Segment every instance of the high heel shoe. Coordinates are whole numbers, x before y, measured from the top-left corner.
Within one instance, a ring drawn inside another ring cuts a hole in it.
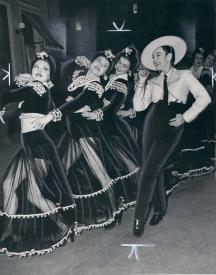
[[[154,225],[160,224],[158,223],[163,219],[164,215],[161,213],[154,213],[149,223],[149,224],[153,226]]]
[[[75,237],[76,233],[76,229],[78,224],[77,222],[74,222],[72,228],[71,227],[72,233],[70,235],[70,241],[73,242],[74,242]]]
[[[114,218],[114,220],[110,223],[105,225],[104,228],[104,229],[109,230],[114,228],[116,224],[120,225],[121,223],[121,222],[123,215],[123,211],[121,211],[121,212],[117,214]]]
[[[116,216],[115,216],[113,221],[110,223],[104,226],[104,229],[109,230],[115,227],[116,223],[119,225],[120,225],[122,220],[123,214],[123,209],[125,201],[123,197],[119,197],[118,202],[118,208],[121,209],[120,213],[116,214]]]
[[[133,231],[133,235],[139,237],[142,235],[143,235],[145,227],[145,225],[144,221],[138,220],[140,219],[136,219],[134,220]]]

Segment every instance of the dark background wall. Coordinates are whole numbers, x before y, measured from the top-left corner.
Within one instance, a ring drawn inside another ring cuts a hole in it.
[[[85,54],[89,56],[97,50],[112,48],[115,53],[129,44],[134,43],[140,51],[151,40],[159,36],[168,34],[181,36],[187,41],[189,53],[193,51],[195,47],[202,46],[206,48],[215,48],[215,25],[214,18],[215,14],[214,5],[214,0],[99,0],[72,0],[61,0],[60,3],[61,16],[67,20],[66,24],[67,28],[67,54],[74,56],[78,54]],[[107,30],[114,28],[113,23],[120,27],[125,20],[125,29],[131,29],[131,32],[108,32]],[[138,14],[133,13],[133,3],[137,3],[138,9]],[[76,22],[81,24],[81,30],[76,30]]]

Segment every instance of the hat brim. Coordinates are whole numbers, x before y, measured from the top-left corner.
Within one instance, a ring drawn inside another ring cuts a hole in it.
[[[162,46],[166,46],[165,45],[173,47],[173,48],[175,52],[175,61],[174,63],[175,65],[180,62],[185,55],[187,50],[187,46],[185,41],[181,38],[176,36],[164,36],[154,40],[145,47],[141,55],[141,61],[145,68],[155,71],[157,70],[154,64],[153,63],[152,55],[154,50]]]

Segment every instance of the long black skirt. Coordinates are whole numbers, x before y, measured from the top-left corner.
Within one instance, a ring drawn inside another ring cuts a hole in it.
[[[137,174],[139,171],[139,152],[137,145],[132,136],[130,128],[126,122],[117,118],[112,121],[112,125],[105,125],[95,121],[94,127],[86,122],[76,124],[76,126],[71,124],[71,129],[70,134],[67,130],[63,135],[58,147],[61,158],[68,175],[68,180],[71,186],[74,196],[77,208],[77,218],[78,224],[77,231],[80,232],[94,228],[102,228],[113,222],[116,217],[129,207],[135,205],[137,186]],[[73,129],[76,129],[76,133],[73,134]],[[79,137],[76,135],[79,131]]]
[[[23,257],[38,254],[50,253],[56,248],[64,244],[74,236],[75,228],[75,205],[71,189],[68,183],[64,169],[61,163],[55,146],[51,140],[44,131],[35,131],[27,133],[21,135],[21,147],[15,155],[6,170],[0,184],[0,252],[7,254],[9,256],[17,255]]]

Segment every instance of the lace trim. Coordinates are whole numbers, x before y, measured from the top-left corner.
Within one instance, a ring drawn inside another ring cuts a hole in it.
[[[125,84],[118,81],[114,81],[111,85],[111,89],[116,90],[118,91],[116,92],[124,93],[122,94],[127,95],[127,86]]]
[[[178,171],[172,171],[171,174],[176,177],[180,177],[181,178],[195,176],[204,175],[212,172],[216,169],[215,168],[214,166],[209,166],[211,167],[204,167],[192,170],[187,171],[189,172],[182,173],[178,173]]]
[[[12,252],[7,250],[9,249],[5,248],[0,249],[0,253],[3,253],[10,257],[13,256],[18,256],[22,258],[24,257],[36,255],[42,255],[53,252],[55,249],[61,246],[69,241],[70,241],[70,235],[73,234],[74,230],[75,232],[77,227],[77,222],[75,222],[75,225],[73,229],[71,227],[68,231],[66,235],[60,241],[53,245],[49,248],[47,249],[37,250],[33,249],[29,251],[17,252]]]
[[[27,83],[33,82],[33,79],[31,74],[20,74],[16,76],[15,79],[15,84],[19,87],[26,86]]]
[[[79,74],[84,72],[84,70],[75,70],[72,76],[72,81],[74,81],[79,75]]]
[[[33,90],[40,96],[42,96],[45,92],[46,94],[46,88],[45,90],[44,85],[50,88],[54,85],[52,83],[50,80],[47,84],[46,82],[43,86],[43,84],[39,82],[34,82],[32,77],[31,74],[19,74],[19,75],[15,77],[15,83],[18,87],[22,87],[27,86],[33,87]]]
[[[99,97],[100,98],[101,98],[104,92],[104,90],[102,86],[100,84],[93,82],[94,83],[90,83],[85,86],[85,88],[89,89],[88,90],[96,92]]]
[[[26,219],[27,217],[27,219],[36,217],[37,218],[41,218],[46,217],[58,212],[60,210],[66,211],[71,208],[75,208],[76,206],[75,202],[74,204],[68,206],[62,207],[60,207],[60,206],[50,211],[42,213],[35,214],[31,214],[21,215],[23,214],[17,215],[11,215],[5,212],[0,211],[0,216],[6,216],[13,219],[18,218],[18,219],[22,218]]]
[[[116,183],[120,180],[123,180],[132,176],[135,174],[137,174],[140,170],[140,168],[136,168],[134,171],[124,176],[118,177],[114,179],[112,179],[108,185],[104,188],[100,190],[90,194],[80,195],[75,195],[75,194],[73,195],[74,199],[86,198],[93,197],[94,197],[107,191],[112,185]]]
[[[79,87],[86,86],[90,83],[93,82],[100,82],[100,78],[96,76],[92,77],[91,77],[87,79],[85,75],[80,75],[82,76],[79,76],[73,79],[72,83],[68,86],[68,91],[71,92],[75,90]]]
[[[45,92],[46,94],[46,89],[44,87],[42,83],[38,82],[30,82],[28,83],[24,86],[28,86],[33,87],[33,90],[40,96],[42,96]]]
[[[85,225],[79,226],[79,225],[77,226],[76,235],[80,235],[80,233],[84,231],[88,231],[92,229],[96,229],[103,228],[107,225],[111,224],[115,219],[116,216],[122,212],[127,210],[130,206],[131,207],[135,206],[136,202],[137,201],[131,201],[133,202],[125,203],[124,203],[122,207],[120,207],[117,211],[113,212],[113,217],[108,220],[105,222],[96,224],[92,224],[88,226],[83,226]]]
[[[53,118],[52,119],[54,122],[61,121],[62,116],[62,112],[58,109],[55,109],[52,111],[48,113],[51,114]]]
[[[191,181],[191,175],[190,176],[190,177],[180,181],[178,183],[171,187],[171,189],[167,190],[166,191],[166,195],[169,195],[170,194],[183,183],[185,183],[189,181]],[[209,174],[213,172],[214,171],[205,171],[207,172],[202,172],[194,173],[192,176],[195,177],[203,176]],[[184,178],[183,176],[182,178]]]

